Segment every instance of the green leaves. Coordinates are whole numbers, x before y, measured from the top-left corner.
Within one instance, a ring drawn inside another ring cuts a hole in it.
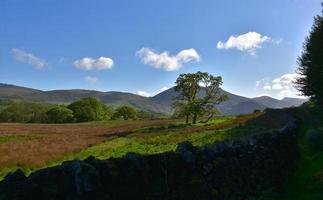
[[[96,121],[101,120],[108,119],[111,115],[111,109],[104,104],[100,102],[100,101],[96,99],[91,97],[87,97],[73,103],[67,107],[73,111],[74,119],[78,122]]]
[[[118,108],[117,108],[115,112],[112,117],[113,119],[117,119],[122,118],[125,120],[132,119],[136,119],[137,117],[137,110],[136,110],[133,108],[129,106],[122,106]]]
[[[174,99],[173,106],[175,110],[179,117],[186,116],[186,123],[188,123],[189,117],[193,115],[193,123],[196,123],[197,116],[201,116],[206,114],[212,117],[217,111],[214,105],[218,104],[227,99],[227,97],[221,94],[220,86],[223,84],[221,76],[213,76],[206,72],[201,72],[199,71],[195,73],[180,74],[175,83],[175,91],[180,93],[180,95]]]
[[[304,96],[308,96],[315,100],[319,105],[323,105],[323,45],[322,47],[323,41],[323,16],[317,16],[315,17],[313,26],[308,37],[304,42],[302,55],[298,59],[298,65],[299,63],[298,74],[301,76],[296,80],[295,84],[297,88]]]
[[[46,113],[47,115],[47,119],[49,123],[70,123],[74,121],[74,118],[73,111],[64,106],[58,106],[51,109]]]

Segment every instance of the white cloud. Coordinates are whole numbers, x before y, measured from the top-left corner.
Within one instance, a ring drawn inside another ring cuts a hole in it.
[[[177,70],[182,67],[184,63],[193,62],[193,61],[198,62],[200,61],[200,55],[193,48],[180,51],[179,53],[174,56],[169,55],[169,52],[165,51],[161,53],[159,53],[149,48],[141,48],[136,54],[141,60],[144,64],[152,66],[156,68],[161,68],[166,70],[167,71],[172,71]]]
[[[267,85],[262,88],[265,90],[271,90],[272,89],[270,85]]]
[[[157,93],[157,94],[167,90],[170,88],[166,87],[162,87]]]
[[[98,79],[97,77],[96,77],[89,76],[85,77],[85,80],[90,83],[94,84],[97,83]]]
[[[279,93],[279,97],[281,98],[288,97],[297,97],[299,96],[295,96],[295,92],[290,89],[285,89],[283,91],[282,89]]]
[[[142,96],[146,97],[150,97],[158,94],[164,91],[170,89],[167,87],[162,87],[162,88],[158,90],[158,91],[154,93],[150,93],[146,91],[141,90],[136,92],[136,94]]]
[[[280,77],[274,79],[273,82],[274,83],[289,84],[290,84],[295,81],[298,75],[295,73],[291,73],[289,74],[285,74]]]
[[[184,63],[194,61],[198,62],[200,61],[200,57],[198,53],[197,53],[195,49],[191,48],[189,49],[183,50],[179,52],[176,56],[176,57],[180,62]]]
[[[249,32],[244,34],[236,36],[234,35],[230,36],[228,40],[225,42],[219,41],[217,44],[217,48],[220,49],[237,49],[243,52],[247,52],[251,55],[255,55],[256,54],[256,50],[262,47],[261,45],[266,42],[270,42],[270,37],[266,36],[264,36],[256,32]]]
[[[281,84],[277,83],[275,84],[273,84],[272,89],[275,90],[282,90],[283,88],[283,86]]]
[[[256,81],[256,87],[259,87],[261,83],[261,81]]]
[[[297,78],[299,75],[295,73],[289,73],[287,74],[283,74],[282,76],[275,78],[271,80],[265,79],[259,80],[261,81],[256,81],[256,87],[271,93],[270,94],[273,96],[280,99],[285,97],[289,97],[302,98],[302,96],[300,96],[298,91],[294,88],[293,83]]]
[[[142,96],[147,97],[151,96],[151,94],[145,91],[137,91],[137,95],[138,95]]]
[[[32,65],[37,69],[41,69],[45,67],[47,64],[46,60],[43,59],[35,56],[35,55],[32,54],[24,51],[20,49],[14,48],[11,51],[11,52],[15,59],[21,62],[26,63]]]
[[[258,95],[255,97],[260,97],[265,96],[272,97],[270,94],[266,93],[262,93]]]
[[[100,57],[96,59],[94,59],[89,57],[85,57],[79,60],[75,60],[73,63],[77,69],[88,70],[105,70],[112,69],[113,65],[114,67],[114,62],[111,58],[105,57]]]

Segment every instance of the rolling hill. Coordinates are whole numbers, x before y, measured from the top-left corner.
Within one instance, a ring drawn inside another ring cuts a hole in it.
[[[278,100],[268,96],[260,96],[262,97],[257,97],[252,99],[252,100],[265,106],[271,108],[282,108],[294,106],[298,106],[305,102],[307,100],[302,99],[292,98],[285,98],[281,100]]]
[[[99,99],[104,103],[117,106],[118,105],[130,105],[141,110],[170,115],[172,111],[171,107],[172,99],[176,94],[173,87],[152,97],[145,97],[130,93],[113,91],[109,92],[104,92],[92,90],[73,89],[71,90],[57,90],[45,91],[29,88],[5,84],[0,84],[0,99],[5,99],[17,101],[28,101],[45,103],[64,104],[68,104],[74,101],[82,98],[91,96]],[[223,90],[221,92],[229,97],[228,100],[218,105],[218,107],[224,115],[232,115],[243,114],[252,112],[256,109],[262,110],[266,108],[282,108],[286,107],[297,106],[306,101],[302,99],[287,98],[280,100],[265,96],[254,98],[249,98],[233,94]],[[203,95],[202,91],[199,95]]]

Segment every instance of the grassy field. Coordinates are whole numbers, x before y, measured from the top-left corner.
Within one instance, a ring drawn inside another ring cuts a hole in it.
[[[75,159],[83,159],[91,155],[104,159],[111,157],[119,157],[124,155],[129,152],[133,152],[143,154],[151,154],[174,150],[179,142],[186,141],[191,141],[195,145],[199,146],[213,143],[242,135],[243,125],[261,114],[253,114],[234,117],[223,117],[214,119],[207,123],[199,123],[195,125],[185,125],[182,120],[162,120],[140,121],[110,121],[74,124],[55,125],[43,124],[20,124],[6,123],[0,124],[0,177],[4,177],[8,173],[20,168],[24,170],[27,174],[37,169],[50,166],[56,165],[66,160]]]

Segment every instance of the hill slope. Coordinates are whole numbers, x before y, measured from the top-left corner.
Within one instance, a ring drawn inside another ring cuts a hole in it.
[[[165,114],[170,115],[172,111],[171,106],[172,100],[176,93],[173,87],[160,93],[153,97],[145,97],[130,93],[122,92],[104,92],[92,90],[83,90],[79,89],[43,91],[14,85],[0,84],[0,99],[21,100],[46,103],[67,104],[82,98],[91,96],[99,99],[106,104],[117,105],[130,105],[141,110]],[[300,99],[286,98],[282,100],[279,100],[268,97],[260,97],[252,99],[230,93],[222,89],[222,93],[227,95],[230,99],[218,105],[218,107],[224,115],[235,115],[249,113],[253,112],[256,109],[262,110],[268,107],[271,108],[281,108],[300,105],[304,100]],[[201,91],[199,95],[203,95],[203,91]]]
[[[285,98],[281,100],[278,100],[268,96],[260,96],[262,97],[258,97],[251,99],[254,101],[258,103],[262,104],[267,107],[272,108],[284,108],[294,106],[298,106],[307,101],[306,99],[290,98]]]
[[[248,98],[230,93],[224,90],[221,90],[221,93],[228,96],[228,100],[218,105],[218,107],[224,115],[233,115],[249,113],[253,112],[256,109],[262,110],[266,108],[267,107],[259,103],[255,102]],[[170,106],[171,105],[173,96],[176,96],[176,91],[175,93],[174,88],[171,88],[151,98],[160,103],[166,106]],[[200,92],[201,97],[203,94],[203,92]]]

